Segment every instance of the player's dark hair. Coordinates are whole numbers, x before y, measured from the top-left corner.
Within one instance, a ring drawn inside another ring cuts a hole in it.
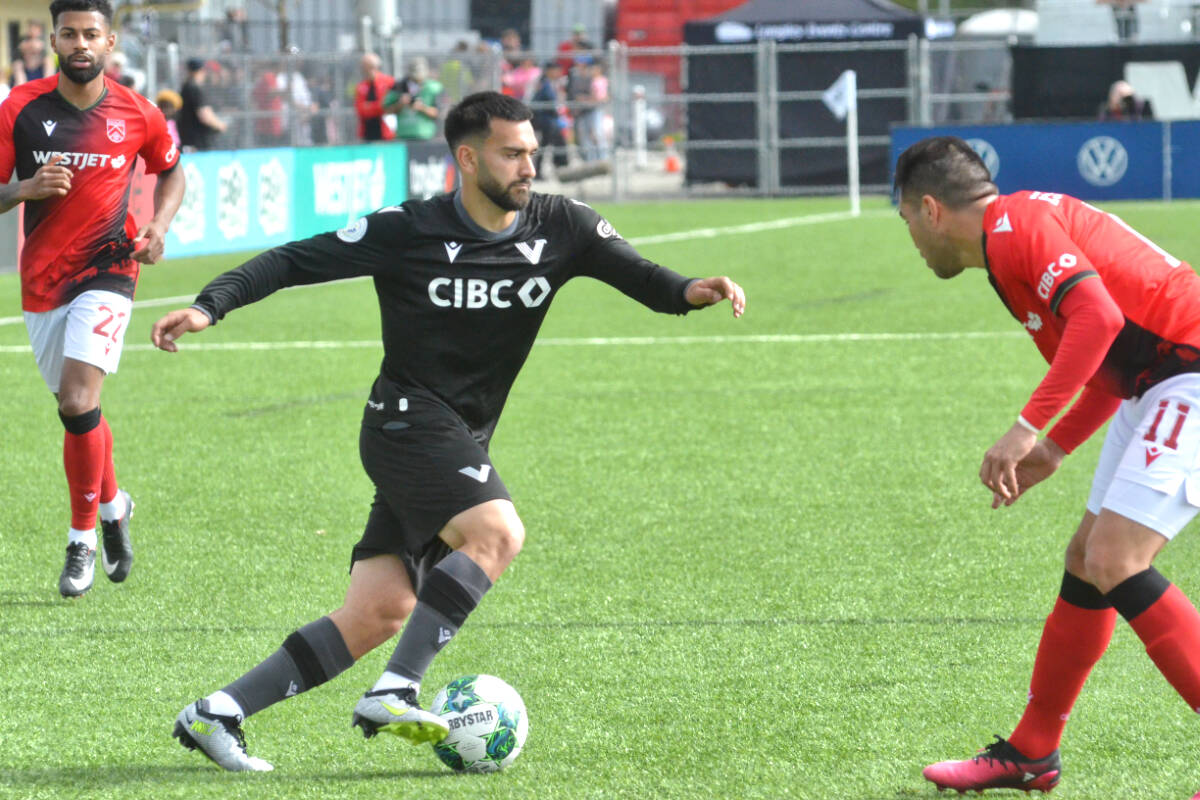
[[[66,12],[99,12],[108,24],[111,28],[113,17],[113,10],[111,4],[108,0],[53,0],[49,9],[52,19],[52,24],[57,27],[59,15]]]
[[[464,139],[474,136],[486,137],[490,131],[490,123],[492,119],[520,122],[532,119],[532,111],[522,101],[495,91],[482,91],[467,96],[450,110],[445,119],[444,130],[446,140],[452,152]]]
[[[900,156],[896,165],[893,192],[896,203],[906,199],[917,200],[928,194],[951,208],[960,208],[986,196],[999,193],[983,160],[963,139],[951,136],[941,136],[924,139],[907,148]]]

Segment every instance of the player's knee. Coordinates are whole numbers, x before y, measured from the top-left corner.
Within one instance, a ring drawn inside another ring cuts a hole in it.
[[[525,535],[524,525],[515,515],[498,515],[489,519],[476,529],[468,539],[473,543],[473,548],[488,563],[480,565],[486,569],[493,565],[502,569],[515,558],[523,546]]]
[[[1065,554],[1065,569],[1072,574],[1076,576],[1084,576],[1088,575],[1086,562],[1086,549],[1083,543],[1073,539],[1067,546]]]
[[[525,539],[525,530],[522,522],[515,516],[504,521],[502,525],[497,528],[493,535],[497,555],[499,559],[508,562],[514,559],[521,549]]]
[[[73,399],[60,399],[59,410],[59,415],[63,425],[67,432],[78,435],[85,435],[100,425],[101,411],[99,407],[84,400],[71,398]]]
[[[357,612],[353,614],[353,623],[359,630],[361,637],[370,643],[371,649],[387,641],[400,632],[416,604],[416,597],[373,597],[370,602],[353,610]]]
[[[370,632],[369,636],[375,647],[382,644],[397,635],[403,628],[415,604],[415,599],[413,603],[402,607],[395,605],[377,608],[376,613],[370,618]]]
[[[1101,592],[1106,594],[1128,578],[1146,569],[1149,564],[1143,564],[1137,559],[1119,549],[1098,547],[1089,547],[1084,560],[1085,572],[1088,581],[1098,588]]]

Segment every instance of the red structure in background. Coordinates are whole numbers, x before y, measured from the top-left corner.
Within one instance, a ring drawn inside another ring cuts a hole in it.
[[[616,39],[632,47],[677,47],[683,43],[683,27],[685,22],[715,16],[743,4],[747,0],[618,0],[616,15]],[[671,55],[657,56],[639,56],[630,58],[631,71],[653,72],[664,76],[666,93],[680,93],[680,57]]]

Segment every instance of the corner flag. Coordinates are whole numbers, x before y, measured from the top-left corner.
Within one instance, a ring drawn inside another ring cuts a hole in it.
[[[840,120],[846,120],[848,184],[851,206],[851,212],[855,217],[860,214],[859,160],[858,153],[857,79],[855,70],[847,70],[822,94],[822,99],[827,108]]]

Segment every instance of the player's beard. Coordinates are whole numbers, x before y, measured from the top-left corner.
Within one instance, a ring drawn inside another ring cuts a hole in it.
[[[477,184],[481,192],[486,196],[497,206],[507,211],[520,211],[528,205],[530,198],[530,194],[528,190],[529,182],[522,180],[512,182],[507,187],[503,187],[485,167],[479,173]],[[516,194],[516,189],[523,187],[527,190],[521,195]]]
[[[69,57],[64,59],[60,53],[59,60],[59,68],[62,74],[75,83],[82,85],[90,83],[105,69],[105,56],[96,57],[89,67],[85,69],[74,67],[70,64]]]

